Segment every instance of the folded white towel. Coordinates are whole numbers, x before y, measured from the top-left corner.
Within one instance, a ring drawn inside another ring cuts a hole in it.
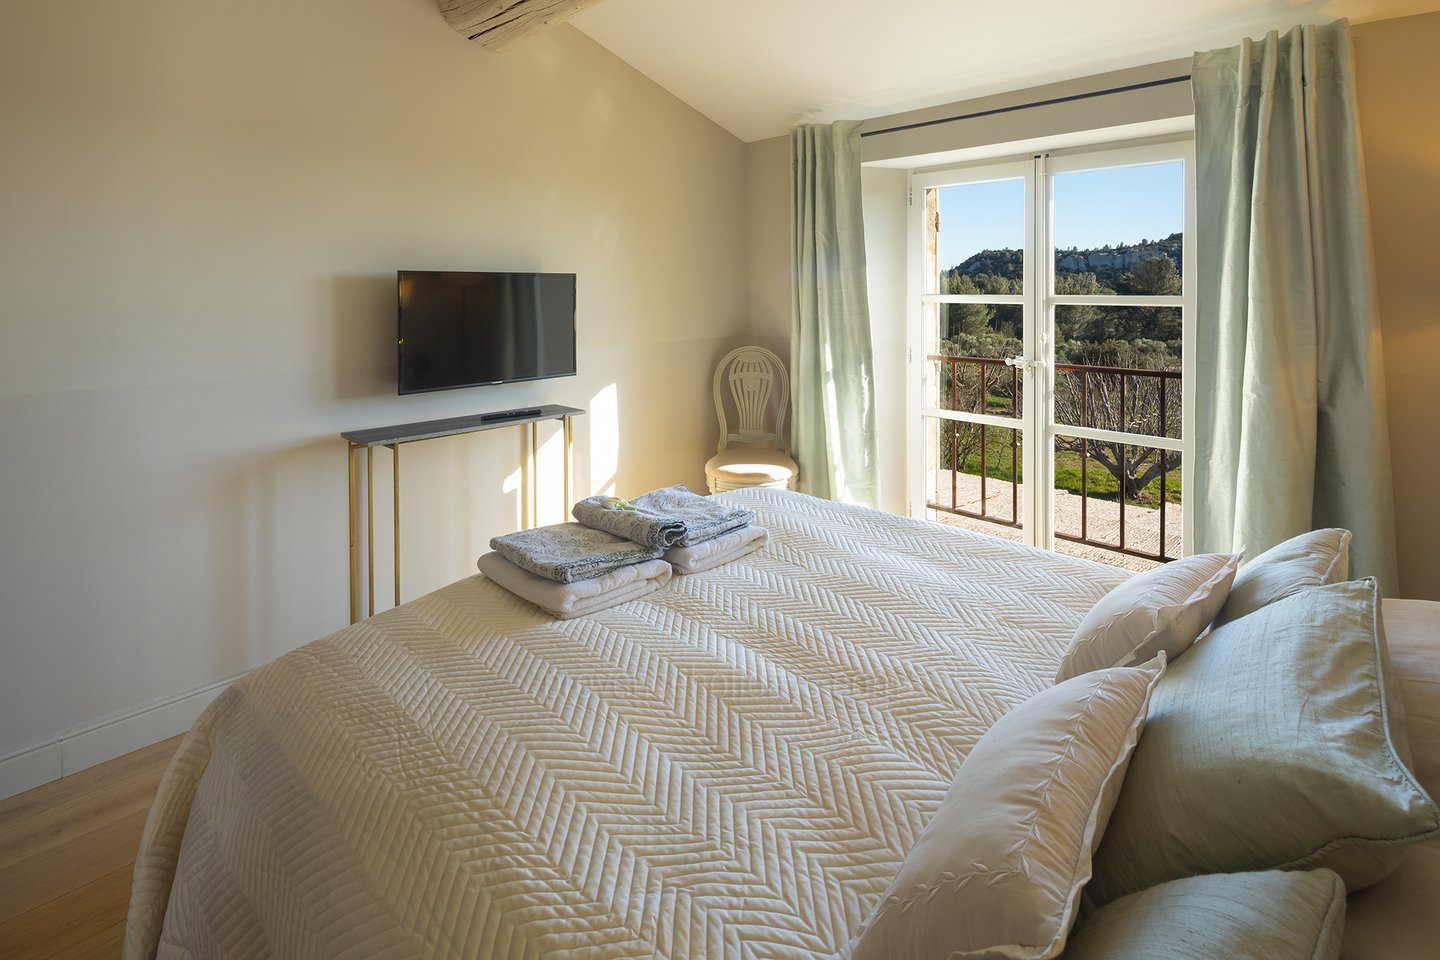
[[[768,531],[761,526],[749,525],[691,546],[670,548],[661,558],[673,565],[676,573],[684,575],[700,573],[729,562],[760,549],[768,540]]]
[[[531,574],[494,551],[479,558],[476,566],[484,575],[495,583],[563,620],[585,616],[651,593],[667,583],[672,575],[671,565],[662,559],[651,559],[623,566],[589,579],[566,583]]]
[[[492,538],[489,546],[512,563],[529,572],[547,579],[567,583],[593,578],[620,567],[660,557],[661,547],[648,547],[619,536],[576,523],[562,523],[517,532]]]

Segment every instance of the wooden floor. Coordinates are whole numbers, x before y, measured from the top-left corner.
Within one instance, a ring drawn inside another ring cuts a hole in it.
[[[163,772],[181,739],[175,737],[0,802],[0,956],[7,960],[119,958],[132,871],[143,825]]]

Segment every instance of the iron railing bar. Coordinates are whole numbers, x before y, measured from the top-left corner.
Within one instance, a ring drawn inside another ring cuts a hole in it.
[[[1126,513],[1125,505],[1126,495],[1126,478],[1128,474],[1128,459],[1127,455],[1128,445],[1120,444],[1121,456],[1121,471],[1119,495],[1119,505],[1120,509],[1119,522],[1119,547],[1123,552],[1125,548],[1126,534],[1126,525],[1125,521]]]
[[[961,468],[958,443],[958,421],[951,421],[951,458],[952,462],[951,477],[951,504],[958,507],[957,484],[957,476]]]
[[[1095,541],[1085,540],[1070,534],[1061,533],[1057,531],[1054,535],[1059,539],[1121,553],[1126,555],[1158,562],[1168,562],[1167,558],[1159,554],[1149,553],[1131,548],[1121,548],[1114,545]]]
[[[927,508],[932,510],[970,518],[1008,527],[1020,527],[1019,523],[986,516],[962,509],[946,507],[936,503],[926,503]]]
[[[1159,450],[1156,455],[1160,457],[1161,473],[1159,516],[1159,551],[1162,556],[1166,556],[1168,552],[1166,538],[1166,510],[1168,499],[1168,451]],[[1168,426],[1166,418],[1166,383],[1162,380],[1158,384],[1159,394],[1160,431],[1168,435]]]
[[[981,472],[980,476],[981,498],[981,510],[983,516],[988,514],[987,480],[988,428],[985,424],[981,424]]]
[[[1054,368],[1058,371],[1070,371],[1091,370],[1111,374],[1121,374],[1129,376],[1148,376],[1160,379],[1179,379],[1183,374],[1179,371],[1114,367],[1091,365],[1063,364],[1056,364]]]
[[[1018,470],[1017,456],[1018,430],[1013,430],[1009,432],[1011,437],[1012,471],[1012,522],[1018,522],[1020,518],[1018,506]],[[1020,392],[1019,379],[1019,366],[1012,366],[1012,393],[1011,398],[1012,408],[1011,413],[1018,418],[1020,414],[1019,401]]]

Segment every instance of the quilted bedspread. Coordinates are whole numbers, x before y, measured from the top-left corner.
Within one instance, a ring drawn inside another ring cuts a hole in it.
[[[765,549],[705,574],[675,578],[661,591],[590,617],[561,623],[477,575],[309,644],[253,672],[221,695],[195,725],[166,774],[141,842],[126,935],[125,957],[553,957],[778,958],[828,956],[845,947],[937,806],[970,746],[1004,712],[1048,685],[1071,632],[1092,603],[1126,576],[1120,572],[975,534],[781,491],[763,490],[721,495],[754,511],[772,538]]]

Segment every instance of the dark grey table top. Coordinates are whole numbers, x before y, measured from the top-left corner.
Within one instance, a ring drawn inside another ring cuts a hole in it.
[[[540,409],[539,415],[503,419],[485,420],[491,412],[450,418],[401,424],[343,432],[340,436],[354,444],[369,446],[394,444],[506,427],[585,414],[585,409],[553,404],[546,404],[521,409]]]

